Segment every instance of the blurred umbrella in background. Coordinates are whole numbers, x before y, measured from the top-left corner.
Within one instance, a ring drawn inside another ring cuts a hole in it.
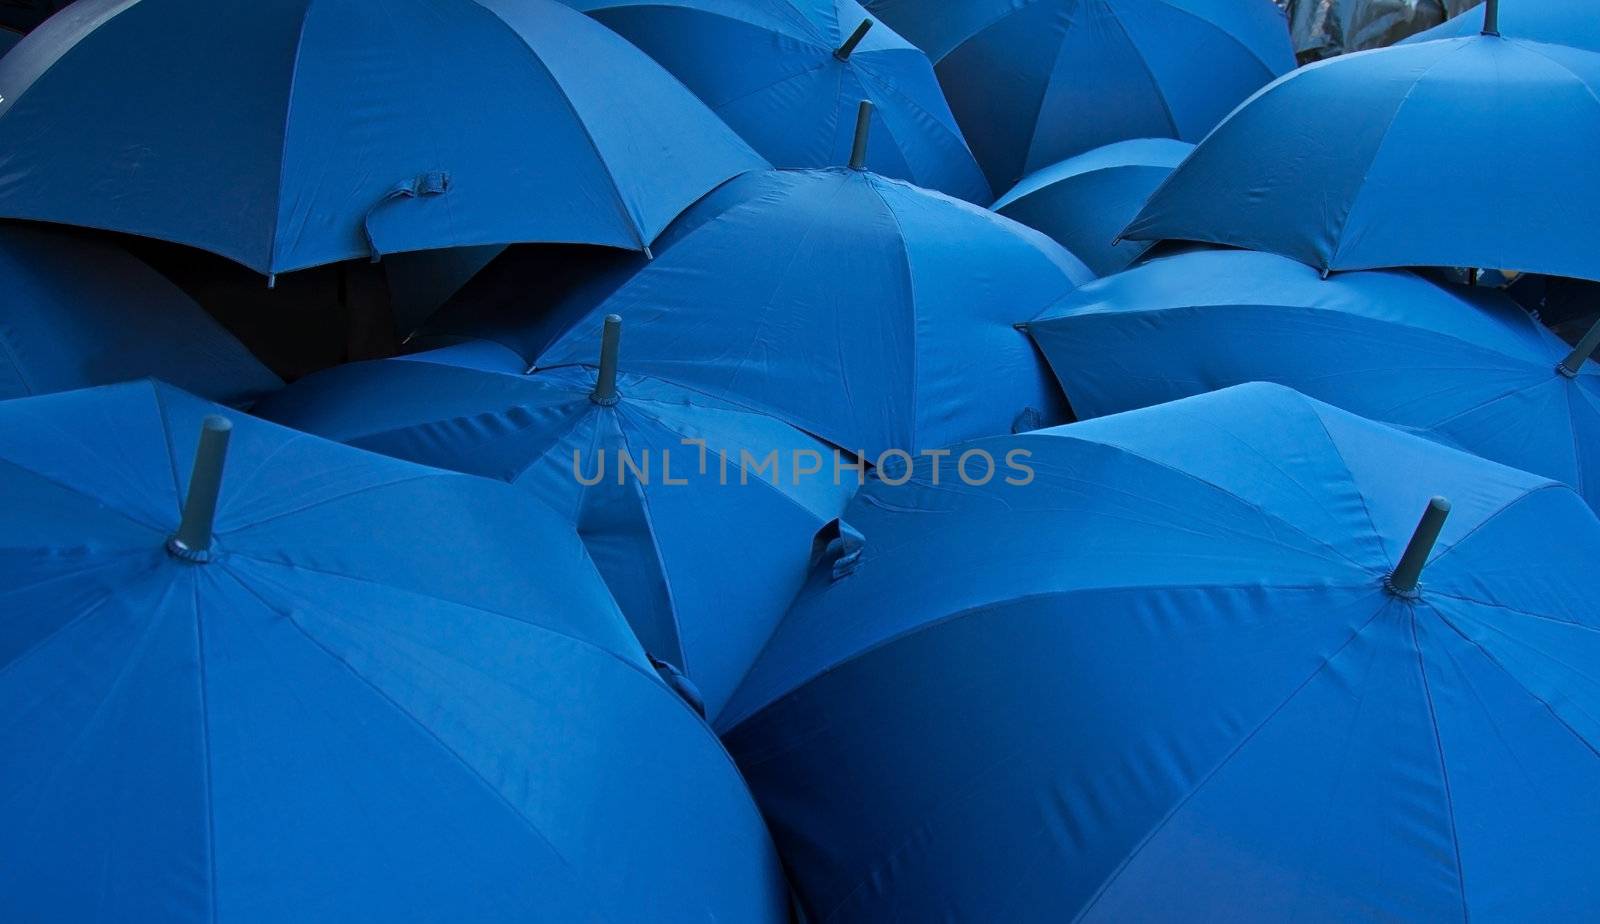
[[[1153,138],[1118,142],[1068,159],[1030,174],[992,205],[994,211],[1043,232],[1074,253],[1099,275],[1115,273],[1149,250],[1151,242],[1116,240],[1119,231],[1136,215],[1151,193],[1193,149],[1194,145],[1173,139]]]
[[[0,279],[4,279],[4,294],[0,298],[0,399],[76,389],[155,376],[216,401],[240,406],[283,385],[245,347],[172,283],[112,242],[63,228],[0,222]]]
[[[857,105],[861,99],[871,100],[878,129],[872,133],[865,163],[871,171],[984,205],[993,196],[949,109],[926,54],[871,17],[853,0],[567,0],[622,35],[679,78],[765,158],[781,168],[821,167],[845,163],[851,152]]]
[[[1490,34],[1390,47],[1317,63],[1282,78],[1229,116],[1161,186],[1122,236],[1140,240],[1173,239],[1205,241],[1283,254],[1324,271],[1416,266],[1471,267],[1600,279],[1600,183],[1595,183],[1592,151],[1600,149],[1600,53]]]
[[[1600,12],[1590,0],[1510,0],[1500,5],[1497,27],[1502,35],[1582,48],[1600,53]],[[1472,8],[1436,27],[1409,38],[1407,42],[1429,41],[1438,39],[1466,37],[1478,33],[1482,27],[1481,12]]]
[[[1255,252],[1202,250],[1155,260],[1076,290],[1028,325],[1080,418],[1101,416],[1252,381],[1274,382],[1366,417],[1438,435],[1460,449],[1573,486],[1600,509],[1600,367],[1588,361],[1594,342],[1578,354],[1507,297],[1490,289],[1438,285],[1403,271],[1351,272],[1323,279],[1313,270],[1287,258]]]
[[[641,250],[684,208],[719,182],[765,163],[660,66],[609,30],[552,0],[396,0],[379,4],[299,0],[80,0],[0,58],[0,214],[146,235],[215,252],[268,275],[384,253],[525,241],[581,242]],[[107,86],[134,87],[149,105],[134,105]]]
[[[1590,602],[1600,523],[1571,490],[1320,404],[1277,386],[1255,384],[1054,429],[955,446],[999,458],[1027,451],[1028,483],[966,482],[922,459],[903,485],[869,484],[844,517],[861,538],[848,559],[821,565],[727,711],[725,739],[766,813],[808,915],[838,923],[895,920],[1153,922],[1583,918],[1596,904],[1600,837],[1600,779],[1600,688],[1589,666],[1600,656],[1600,623]]]
[[[608,365],[591,330],[592,359],[601,359],[600,371],[579,365],[522,375],[520,358],[499,346],[482,342],[391,360],[344,366],[304,379],[256,410],[276,422],[399,458],[510,482],[554,508],[573,523],[646,651],[682,671],[696,687],[707,714],[714,717],[758,653],[804,579],[814,534],[840,512],[860,480],[855,471],[835,472],[832,448],[768,416],[652,378],[615,374],[615,354]],[[759,460],[776,451],[777,469],[752,472],[742,453]],[[607,386],[597,380],[608,367],[613,373]],[[815,469],[808,477],[795,474],[801,464]]]
[[[871,0],[867,5],[889,25],[923,49],[933,61],[949,103],[993,189],[1006,190],[1026,175],[1070,156],[1119,140],[1166,136],[1196,143],[1249,94],[1295,66],[1283,12],[1267,0]]]
[[[25,33],[35,28],[56,12],[69,5],[72,0],[0,0],[0,33],[7,30],[19,33]],[[0,34],[0,47],[5,42],[4,36]]]
[[[1477,0],[1277,0],[1287,11],[1296,55],[1303,63],[1351,52],[1386,46],[1436,26],[1473,4]],[[1519,0],[1524,4],[1544,0]]]
[[[505,485],[392,460],[232,413],[154,382],[0,402],[0,725],[0,775],[10,796],[0,806],[0,904],[17,920],[94,920],[113,896],[119,919],[172,921],[357,919],[787,921],[786,886],[759,814],[715,737],[656,677],[569,526],[550,510]]]
[[[4,56],[22,37],[22,33],[11,30],[6,28],[0,27],[0,56]]]

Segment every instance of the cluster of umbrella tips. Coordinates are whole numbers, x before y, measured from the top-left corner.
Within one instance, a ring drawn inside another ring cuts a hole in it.
[[[0,917],[7,921],[890,921],[1583,920],[1600,916],[1600,630],[1587,570],[1600,560],[1600,173],[1600,21],[1589,0],[1493,0],[1398,44],[1296,67],[1284,13],[1270,0],[476,0],[76,0],[0,50],[0,771]],[[310,371],[264,350],[262,304],[283,305],[324,277],[361,348]]]

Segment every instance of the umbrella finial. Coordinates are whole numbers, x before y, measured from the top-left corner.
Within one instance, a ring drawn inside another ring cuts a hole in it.
[[[1484,22],[1481,34],[1499,36],[1498,21],[1498,0],[1486,0],[1484,7]]]
[[[1600,320],[1597,320],[1580,341],[1568,355],[1556,368],[1559,373],[1568,378],[1575,378],[1581,370],[1585,361],[1589,359],[1600,344]]]
[[[615,314],[608,314],[603,322],[601,353],[596,386],[589,397],[596,405],[607,406],[615,405],[619,399],[616,383],[621,325],[621,317]]]
[[[1436,496],[1431,498],[1398,564],[1385,581],[1386,588],[1395,595],[1407,598],[1416,597],[1419,578],[1451,508],[1450,502],[1445,498]]]
[[[864,19],[852,33],[833,53],[834,57],[841,61],[846,61],[868,32],[874,23],[871,19]]]
[[[853,144],[849,165],[854,170],[864,170],[866,157],[868,137],[873,106],[869,100],[861,100],[859,106]]]
[[[232,425],[228,419],[218,415],[210,415],[204,418],[188,490],[177,531],[167,541],[167,551],[174,556],[188,561],[203,562],[209,560],[213,536],[212,531]]]

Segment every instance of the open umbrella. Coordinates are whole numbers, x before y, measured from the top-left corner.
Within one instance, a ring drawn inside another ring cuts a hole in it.
[[[1303,68],[1267,87],[1227,118],[1161,186],[1122,236],[1133,239],[1183,239],[1227,244],[1283,254],[1325,271],[1405,266],[1467,266],[1600,279],[1600,239],[1592,219],[1600,210],[1600,191],[1589,152],[1600,147],[1600,54],[1492,34],[1492,11],[1489,33],[1462,38],[1399,46],[1340,57]]]
[[[994,190],[1006,189],[1025,175],[1057,161],[1112,142],[1143,137],[1170,137],[1197,142],[1245,97],[1295,65],[1283,12],[1267,0],[869,0],[868,7],[931,57],[953,111]]]
[[[570,518],[647,652],[681,670],[697,688],[708,715],[715,715],[759,651],[805,577],[813,535],[839,512],[860,481],[859,470],[837,471],[834,450],[774,419],[659,380],[617,373],[614,335],[599,366],[553,369],[526,376],[481,370],[483,362],[463,357],[460,349],[336,368],[302,380],[256,410],[271,420],[390,455],[513,483]],[[502,349],[479,344],[476,352]]]
[[[132,232],[212,251],[268,274],[390,252],[522,241],[580,242],[643,250],[679,211],[726,178],[764,163],[674,78],[614,33],[552,0],[394,0],[385,3],[221,0],[82,0],[52,19],[0,63],[0,215]],[[112,87],[132,87],[150,105],[136,105]]]
[[[0,403],[0,846],[0,905],[11,920],[239,921],[382,920],[787,920],[782,878],[754,804],[712,734],[654,675],[570,528],[549,510],[502,484],[388,459],[251,419],[149,381]]]
[[[954,119],[926,55],[873,18],[854,0],[566,0],[640,47],[681,80],[761,154],[779,168],[823,167],[843,163],[850,153],[857,102],[871,99],[880,130],[873,133],[865,163],[870,170],[983,205],[992,194]]]
[[[649,263],[610,270],[549,300],[535,293],[546,272],[536,263],[525,271],[529,294],[512,310],[496,303],[480,313],[469,301],[446,307],[434,330],[493,340],[516,349],[531,366],[546,367],[594,361],[593,331],[613,312],[629,320],[629,346],[621,360],[625,372],[653,376],[778,417],[841,448],[876,459],[886,452],[917,452],[961,439],[1010,431],[1016,421],[1061,420],[1061,395],[1026,336],[1013,327],[1093,275],[1075,257],[1042,235],[976,206],[853,168],[748,173],[724,185],[699,202],[666,232]]]
[[[115,245],[53,228],[24,226],[0,223],[0,274],[6,289],[0,300],[0,399],[53,392],[156,376],[211,399],[241,405],[283,384],[227,331],[166,278]]]
[[[0,56],[4,56],[22,37],[22,33],[2,27],[0,27]]]
[[[1193,144],[1166,138],[1148,138],[1117,142],[1067,159],[1029,175],[992,205],[994,211],[1041,231],[1069,249],[1098,274],[1106,275],[1124,268],[1150,248],[1150,242],[1116,241],[1118,233],[1139,210],[1150,194],[1193,149]]]
[[[1346,53],[1386,46],[1439,24],[1476,0],[1277,0],[1286,9],[1296,56],[1303,61],[1319,60]]]
[[[1492,290],[1435,284],[1403,271],[1352,272],[1322,280],[1314,270],[1287,258],[1255,252],[1202,250],[1158,259],[1074,291],[1028,325],[1079,417],[1100,416],[1251,381],[1273,381],[1363,416],[1429,432],[1480,456],[1573,485],[1600,508],[1600,367],[1586,361],[1594,339],[1575,352],[1504,295]]]
[[[1513,0],[1498,11],[1498,30],[1502,35],[1582,48],[1600,53],[1600,19],[1593,4],[1582,0]],[[1469,9],[1440,25],[1407,38],[1405,42],[1417,42],[1474,36],[1482,30],[1482,11]]]
[[[818,571],[726,713],[728,743],[764,809],[807,912],[826,921],[1012,921],[1559,920],[1586,917],[1600,900],[1600,722],[1600,620],[1593,609],[1592,564],[1600,554],[1600,522],[1571,490],[1339,411],[1276,386],[1256,384],[1060,428],[957,447],[998,459],[1001,473],[983,485],[978,461],[962,479],[947,458],[938,485],[927,460],[900,486],[869,484],[845,515],[858,532],[846,556]]]

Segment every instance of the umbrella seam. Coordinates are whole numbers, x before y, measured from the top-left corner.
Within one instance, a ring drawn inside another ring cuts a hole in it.
[[[191,574],[191,601],[195,634],[197,673],[197,689],[199,697],[201,746],[204,769],[204,793],[207,822],[207,851],[210,880],[208,889],[210,902],[211,921],[215,924],[219,917],[218,912],[216,846],[216,825],[215,816],[209,698],[207,690],[207,670],[205,652],[205,637],[201,612],[198,580]]]
[[[634,479],[633,492],[639,502],[655,565],[659,570],[662,586],[666,596],[667,609],[681,662],[678,666],[683,673],[689,674],[688,653],[684,644],[684,634],[676,596],[672,588],[670,572],[663,557],[661,545],[651,512],[649,497],[639,479]],[[622,452],[633,458],[626,429],[623,425],[622,414],[623,406],[618,405],[616,416],[616,429]],[[621,461],[619,456],[618,463],[618,474],[622,477]],[[648,455],[648,447],[642,451]]]
[[[1456,868],[1456,875],[1463,922],[1470,922],[1469,906],[1466,895],[1465,873],[1456,821],[1456,814],[1449,772],[1425,660],[1418,635],[1416,611],[1414,607],[1409,617],[1411,639],[1416,658],[1416,664],[1422,684],[1425,702],[1439,764],[1444,795],[1446,812]]]
[[[1571,487],[1552,480],[1546,480],[1543,484],[1530,488],[1483,517],[1472,527],[1451,543],[1440,550],[1428,560],[1427,565],[1433,566],[1457,549],[1498,517],[1536,494],[1551,490],[1569,491],[1576,495],[1576,491]]]
[[[268,239],[268,248],[265,272],[270,275],[279,271],[278,261],[279,237],[283,223],[283,194],[288,166],[287,149],[301,59],[306,30],[317,0],[306,0],[296,35],[294,57],[291,64],[282,129],[280,135],[278,157],[278,175],[274,199],[275,203],[272,229]]]
[[[869,175],[865,180],[869,188],[878,199],[896,229],[896,253],[904,273],[909,314],[911,377],[909,417],[908,421],[910,442],[918,442],[919,423],[918,404],[920,393],[919,313],[915,271],[912,263],[910,242],[898,215],[879,185]]]

